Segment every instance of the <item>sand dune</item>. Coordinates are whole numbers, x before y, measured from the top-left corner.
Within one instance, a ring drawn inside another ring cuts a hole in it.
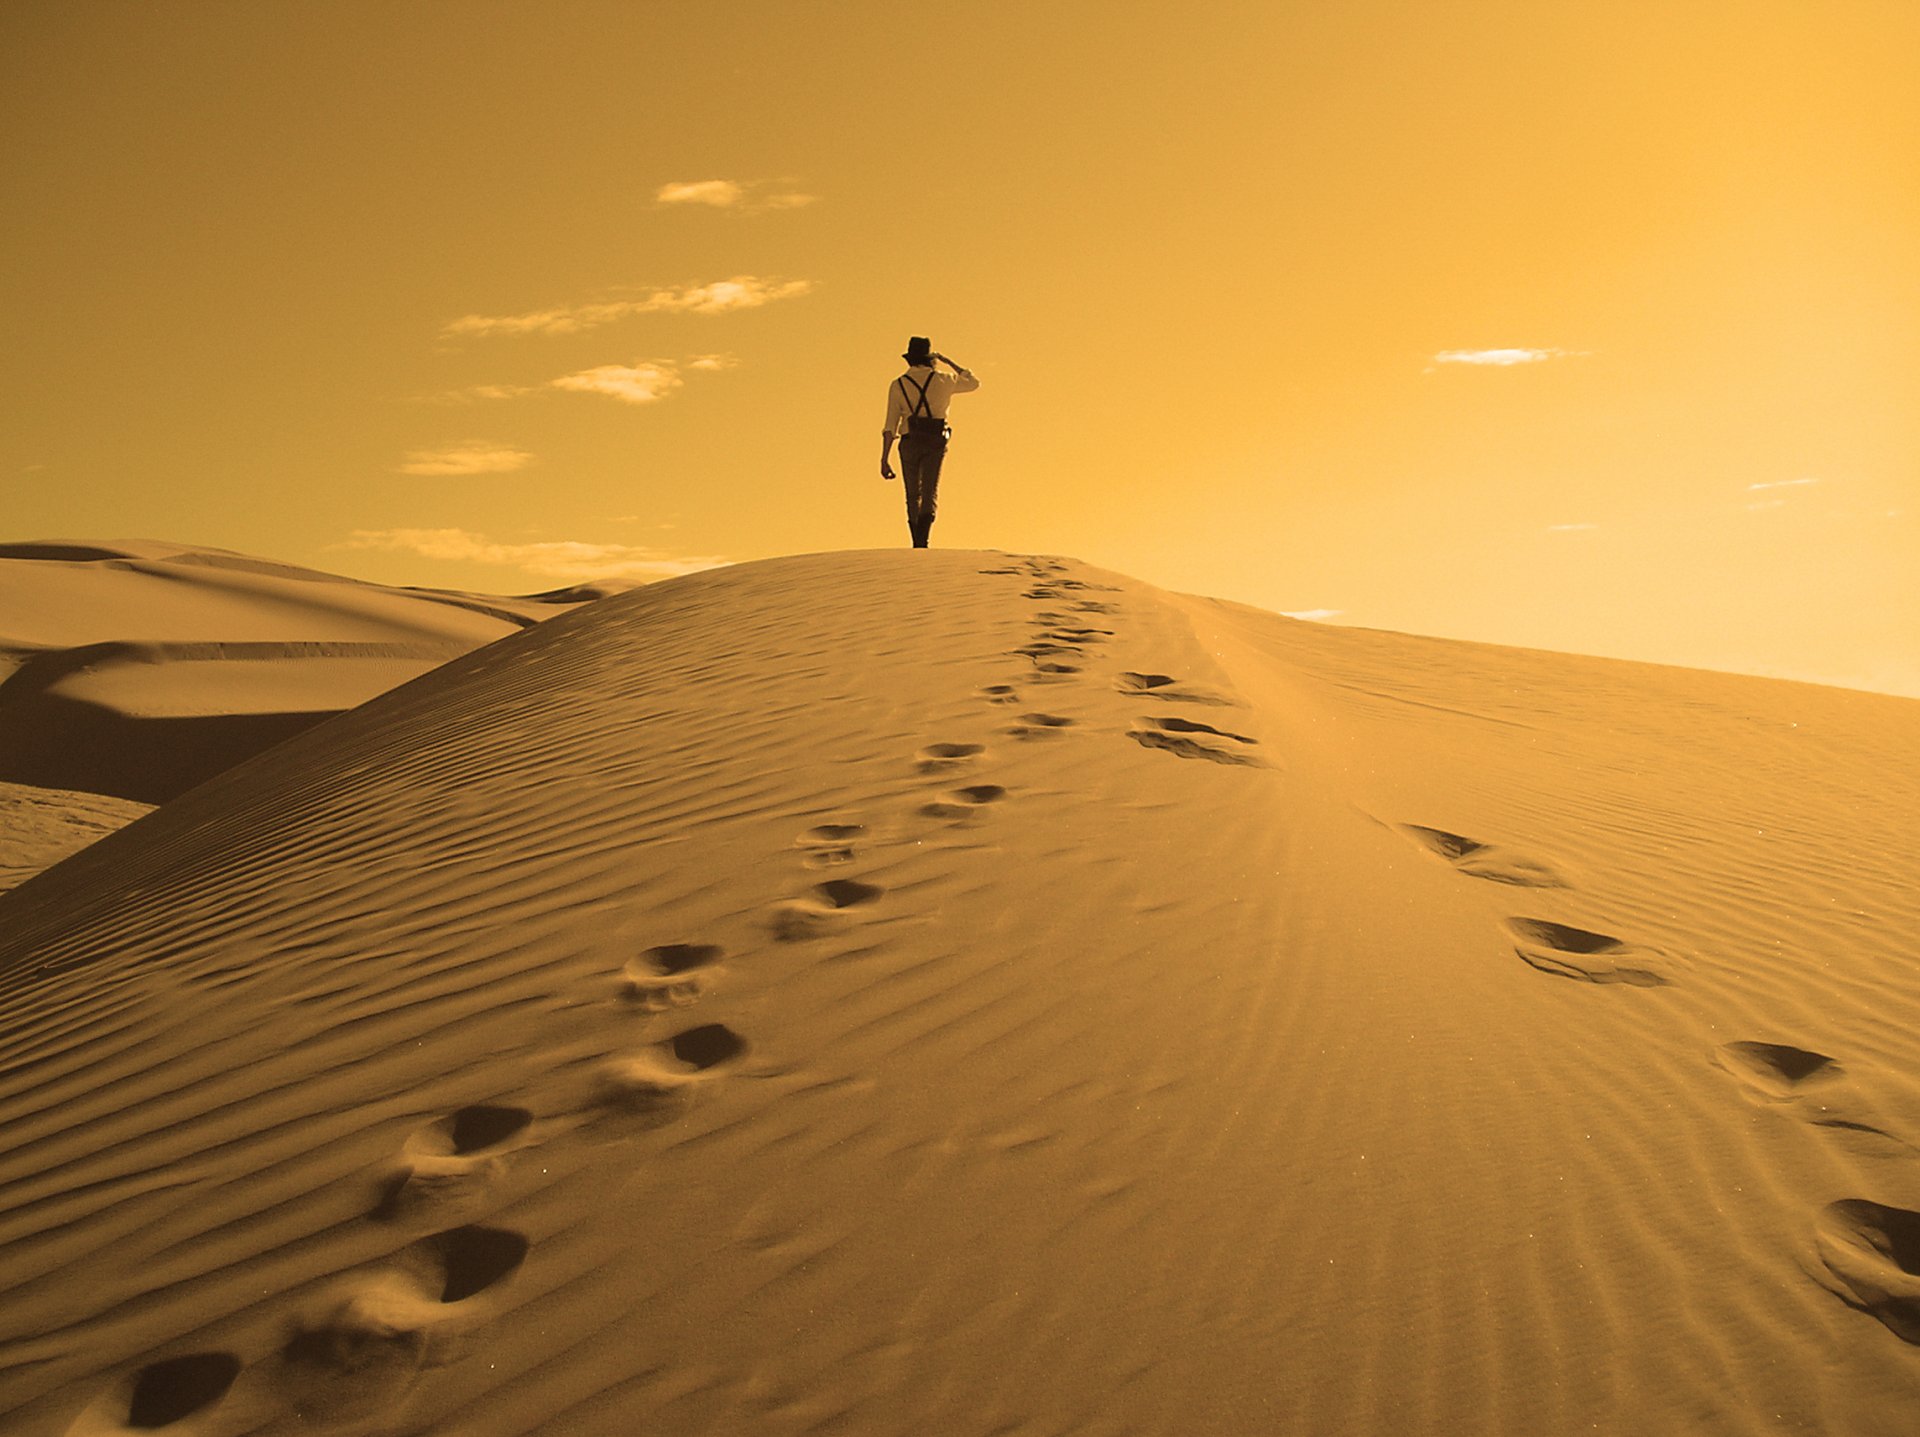
[[[0,783],[160,803],[240,760],[470,650],[599,595],[585,589],[523,599],[388,588],[227,552],[142,541],[108,544],[54,541],[0,545]]]
[[[232,768],[0,899],[0,1429],[8,1433],[1343,1434],[1911,1433],[1920,1404],[1920,890],[1920,704],[1863,693],[1298,623],[1054,559],[893,550],[772,560],[652,585],[498,641]]]

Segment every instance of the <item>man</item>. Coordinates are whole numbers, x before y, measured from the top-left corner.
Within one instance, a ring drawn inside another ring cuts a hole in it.
[[[978,389],[979,381],[964,367],[931,350],[930,339],[913,336],[903,357],[910,368],[890,386],[881,460],[881,478],[891,481],[895,476],[890,460],[895,439],[899,438],[908,520],[913,547],[925,549],[935,516],[937,486],[950,432],[946,419],[951,397]],[[946,364],[954,373],[941,373],[936,364]]]

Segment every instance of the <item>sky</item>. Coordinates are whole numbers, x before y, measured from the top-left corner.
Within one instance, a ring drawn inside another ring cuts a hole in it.
[[[1331,622],[1920,693],[1920,7],[1907,0],[1224,0],[1207,6],[1054,0],[948,6],[648,0],[11,0],[0,8],[0,539],[147,537],[222,547],[389,583],[527,593],[608,575],[647,579],[780,554],[905,544],[902,495],[877,472],[885,394],[909,335],[926,335],[983,380],[956,404],[934,545],[1067,554],[1162,585]]]

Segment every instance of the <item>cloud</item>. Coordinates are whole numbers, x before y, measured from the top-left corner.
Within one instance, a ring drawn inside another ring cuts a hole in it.
[[[602,394],[629,404],[642,404],[656,402],[681,387],[684,382],[672,364],[643,362],[632,365],[603,365],[551,380],[551,387],[577,392]]]
[[[1298,620],[1311,621],[1323,621],[1339,616],[1344,610],[1318,608],[1300,611],[1282,611],[1282,616]]]
[[[656,193],[656,201],[662,205],[691,204],[725,208],[740,204],[745,197],[745,188],[737,182],[716,179],[696,182],[673,182],[662,186]]]
[[[463,476],[510,472],[526,467],[535,456],[526,451],[484,440],[471,440],[435,450],[420,450],[409,453],[396,472],[424,476]]]
[[[716,556],[688,557],[628,544],[573,541],[500,542],[470,530],[448,529],[355,530],[343,547],[410,552],[428,559],[492,564],[517,569],[535,577],[577,582],[605,578],[662,579],[722,566],[732,561]]]
[[[1557,358],[1582,356],[1587,352],[1556,349],[1499,348],[1478,350],[1450,350],[1436,353],[1432,358],[1434,364],[1504,367],[1541,363]]]
[[[694,205],[745,213],[802,208],[816,202],[818,197],[790,188],[792,181],[738,181],[712,179],[692,182],[671,182],[660,187],[654,196],[659,206]]]
[[[546,385],[496,384],[482,384],[464,388],[414,396],[415,402],[443,405],[463,405],[481,401],[500,401],[538,392]]]
[[[1599,525],[1589,522],[1551,524],[1547,526],[1547,532],[1583,532],[1596,530]]]
[[[755,308],[808,293],[814,286],[809,280],[783,280],[741,275],[705,284],[652,290],[644,296],[559,307],[508,316],[467,315],[448,324],[442,333],[453,336],[485,336],[505,334],[568,334],[599,327],[634,315],[663,312],[714,315]]]
[[[423,402],[452,405],[511,399],[557,390],[604,395],[629,404],[647,404],[663,399],[684,386],[680,364],[670,360],[647,360],[625,365],[601,365],[537,384],[486,384],[421,397]],[[719,372],[737,367],[738,362],[732,355],[699,355],[687,360],[686,368],[702,372]]]
[[[1745,486],[1747,494],[1763,496],[1749,499],[1744,506],[1749,513],[1786,508],[1792,495],[1790,491],[1820,484],[1821,480],[1817,477],[1799,477],[1791,479],[1753,482]]]

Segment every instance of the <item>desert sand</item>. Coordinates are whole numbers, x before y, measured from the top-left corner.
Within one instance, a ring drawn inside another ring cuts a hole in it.
[[[223,770],[0,897],[0,1422],[4,1433],[695,1434],[1909,1434],[1920,1429],[1920,703],[1859,692],[1298,622],[1052,558],[905,550],[770,559],[616,594],[478,648]]]
[[[0,888],[8,887],[234,763],[470,650],[622,586],[575,589],[521,598],[385,587],[227,551],[151,541],[55,541],[0,544]]]

